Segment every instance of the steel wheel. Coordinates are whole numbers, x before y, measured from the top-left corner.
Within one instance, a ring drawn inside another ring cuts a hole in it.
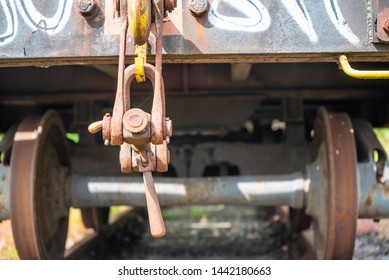
[[[102,207],[94,208],[90,207],[92,208],[81,208],[82,217],[84,225],[88,228],[92,228],[96,231],[103,231],[106,225],[107,226],[108,225],[110,208],[108,207]]]
[[[61,259],[64,253],[68,227],[68,218],[69,210],[65,203],[65,183],[68,172],[69,163],[66,146],[66,140],[63,125],[59,115],[53,111],[49,111],[42,118],[36,117],[28,117],[23,120],[15,134],[11,160],[10,194],[11,198],[11,216],[12,228],[15,244],[21,259]]]
[[[317,156],[316,160],[308,169],[309,176],[313,179],[309,191],[307,199],[307,213],[313,217],[313,223],[315,235],[315,247],[318,259],[351,259],[353,254],[356,233],[357,213],[357,164],[356,149],[354,137],[354,132],[349,117],[343,113],[328,113],[324,108],[320,108],[315,122],[314,149]]]

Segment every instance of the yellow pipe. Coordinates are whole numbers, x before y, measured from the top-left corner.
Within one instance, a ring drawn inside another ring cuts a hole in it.
[[[368,70],[370,71],[362,70],[357,70],[351,67],[348,61],[348,59],[346,55],[340,55],[339,58],[339,62],[340,66],[345,73],[350,76],[354,78],[361,79],[389,79],[389,71],[382,71]]]

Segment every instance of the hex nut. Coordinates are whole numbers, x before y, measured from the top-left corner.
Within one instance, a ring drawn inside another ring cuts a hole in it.
[[[190,0],[188,4],[188,7],[191,12],[193,16],[198,17],[202,16],[204,14],[208,11],[209,7],[208,1],[206,0]]]
[[[97,4],[95,0],[78,0],[76,5],[78,13],[85,17],[89,17],[94,16],[97,10]]]

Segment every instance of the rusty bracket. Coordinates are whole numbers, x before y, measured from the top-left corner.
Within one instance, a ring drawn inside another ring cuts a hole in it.
[[[165,5],[163,1],[158,1],[158,3],[154,0],[155,9],[156,43],[155,66],[155,76],[154,95],[152,111],[152,125],[153,123],[151,140],[154,145],[162,144],[167,135],[166,136],[165,123],[166,118],[165,105],[165,94],[163,89],[162,66],[162,45],[163,29],[164,7]],[[163,106],[156,106],[160,104]]]
[[[151,0],[154,6],[155,15],[156,45],[156,50],[155,67],[145,63],[144,65],[146,77],[153,82],[154,92],[153,102],[150,125],[151,139],[151,143],[158,145],[162,144],[171,137],[172,124],[170,119],[166,119],[165,95],[162,74],[162,48],[163,26],[164,10],[165,6],[170,7],[168,11],[176,2],[172,0],[159,1]],[[130,83],[125,82],[125,72],[131,72],[131,76],[135,68],[136,75],[136,66],[132,65],[125,69],[126,46],[128,29],[129,29],[127,4],[127,0],[120,0],[120,14],[121,22],[120,45],[118,76],[117,89],[112,117],[110,117],[110,123],[104,122],[104,128],[109,127],[110,131],[103,130],[103,137],[105,144],[121,145],[124,143],[123,134],[123,117],[128,110],[130,110],[129,93],[125,95],[125,88],[129,87]],[[103,124],[96,122],[90,126],[90,133],[96,133]],[[131,82],[134,79],[131,77]]]
[[[113,111],[113,115],[111,121],[111,140],[113,145],[119,145],[123,144],[122,127],[122,120],[124,113],[124,107],[123,109],[124,99],[123,95],[124,89],[124,75],[125,65],[126,47],[128,26],[128,22],[127,15],[128,17],[127,6],[127,0],[120,0],[120,18],[121,22],[120,43],[119,59],[118,70],[118,76],[117,89]]]
[[[389,43],[389,1],[387,0],[377,0],[377,9],[376,13],[377,17],[376,34],[378,40],[382,42]]]

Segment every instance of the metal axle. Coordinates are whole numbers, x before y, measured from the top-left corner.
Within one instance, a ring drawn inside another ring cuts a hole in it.
[[[156,188],[158,192],[161,206],[186,205],[213,205],[217,204],[236,205],[271,206],[287,205],[296,208],[304,208],[305,204],[305,196],[310,190],[312,185],[323,179],[319,178],[308,178],[299,172],[287,175],[244,176],[228,177],[192,178],[156,178]],[[72,207],[99,207],[119,205],[146,206],[142,177],[99,177],[72,175],[68,178],[68,185],[67,206]],[[373,162],[358,164],[359,182],[358,190],[359,195],[358,212],[359,218],[372,218],[376,219],[389,217],[389,165],[385,167],[383,183],[376,183],[375,166]],[[9,219],[9,182],[10,168],[0,165],[0,220]]]
[[[247,176],[225,177],[195,178],[155,178],[155,182],[161,206],[188,205],[215,205],[219,204],[234,205],[252,205],[275,206],[288,205],[297,208],[302,208],[304,205],[304,191],[308,186],[308,180],[304,179],[303,173],[295,173],[290,175],[266,176]],[[101,207],[115,205],[146,206],[143,181],[137,177],[92,177],[76,175],[72,175],[69,179],[69,199],[68,204],[72,207]]]

